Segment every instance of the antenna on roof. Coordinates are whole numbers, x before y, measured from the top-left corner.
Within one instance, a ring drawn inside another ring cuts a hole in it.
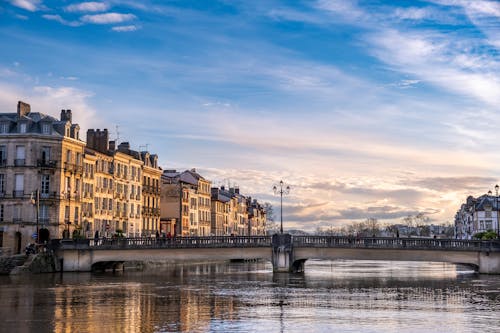
[[[143,145],[141,145],[139,146],[139,150],[142,151],[142,147],[146,148],[145,149],[145,151],[149,151],[149,144],[147,143]]]
[[[120,138],[119,125],[116,125],[116,138],[115,140],[118,145],[118,143]]]

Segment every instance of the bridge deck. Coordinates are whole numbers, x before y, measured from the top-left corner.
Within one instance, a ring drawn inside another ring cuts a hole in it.
[[[365,237],[325,236],[292,236],[292,244],[294,248],[359,248],[382,249],[410,249],[454,251],[475,251],[500,252],[500,243],[497,239],[492,241],[447,239],[413,238]],[[107,238],[71,240],[56,240],[58,247],[67,249],[74,248],[91,248],[95,250],[123,249],[182,248],[242,248],[269,247],[273,246],[272,236],[209,236],[205,237],[146,238],[119,238],[111,239]]]

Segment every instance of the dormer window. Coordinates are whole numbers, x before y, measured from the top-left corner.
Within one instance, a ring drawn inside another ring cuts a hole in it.
[[[42,126],[42,134],[51,134],[51,127],[49,123],[43,123]]]
[[[22,133],[26,133],[27,128],[27,124],[25,123],[20,123],[19,126],[19,132]]]

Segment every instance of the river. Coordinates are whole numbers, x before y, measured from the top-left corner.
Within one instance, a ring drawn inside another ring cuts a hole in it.
[[[0,276],[0,332],[266,332],[406,332],[500,332],[500,276],[478,275],[468,268],[449,264],[375,261],[307,261],[304,274],[273,274],[271,264],[263,262],[218,263],[149,268],[142,271],[130,270],[117,273],[73,273],[20,276]]]

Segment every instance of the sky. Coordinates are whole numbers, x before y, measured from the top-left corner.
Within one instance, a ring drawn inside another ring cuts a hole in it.
[[[216,186],[239,186],[242,193],[272,204],[279,219],[280,199],[271,188],[282,179],[292,189],[283,199],[284,229],[338,228],[354,221],[376,218],[382,223],[400,223],[405,216],[423,213],[434,223],[453,223],[455,213],[468,195],[481,196],[499,184],[500,142],[498,127],[500,116],[500,2],[479,0],[383,1],[326,0],[296,1],[259,0],[251,1],[150,1],[114,0],[90,2],[31,0],[0,0],[0,112],[15,112],[18,99],[30,103],[33,110],[59,117],[60,109],[71,109],[84,137],[88,128],[107,128],[118,142],[129,141],[133,149],[155,152],[163,169],[195,169]]]

